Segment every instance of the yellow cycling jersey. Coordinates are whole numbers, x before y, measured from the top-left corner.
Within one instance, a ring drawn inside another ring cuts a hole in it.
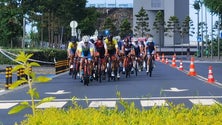
[[[111,43],[110,41],[109,43],[108,39],[105,39],[105,42],[108,50],[117,49],[118,48],[118,44],[116,40],[114,38]]]
[[[68,49],[77,48],[77,41],[76,43],[70,42],[69,41],[68,48]]]

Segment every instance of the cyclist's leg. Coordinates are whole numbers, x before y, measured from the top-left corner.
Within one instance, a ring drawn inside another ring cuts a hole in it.
[[[148,52],[147,55],[147,67],[146,72],[149,72],[149,64],[151,56],[150,52]]]
[[[80,73],[80,77],[81,83],[83,81],[83,77],[84,71],[83,72],[84,64],[84,60],[85,62],[84,58],[80,58],[80,64],[79,69]]]

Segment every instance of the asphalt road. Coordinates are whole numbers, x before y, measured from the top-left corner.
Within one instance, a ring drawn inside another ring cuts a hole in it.
[[[119,102],[119,97],[116,96],[117,92],[120,92],[120,97],[128,102],[134,102],[137,108],[144,109],[148,109],[155,105],[163,105],[168,106],[169,102],[175,104],[179,104],[184,103],[187,107],[191,107],[196,104],[210,105],[216,102],[221,103],[222,101],[222,79],[220,75],[222,74],[222,63],[219,62],[215,63],[204,61],[195,61],[195,70],[198,76],[188,76],[187,74],[189,71],[190,61],[188,60],[183,62],[184,71],[181,71],[176,68],[171,67],[171,61],[168,65],[160,62],[156,62],[156,67],[153,72],[153,76],[151,77],[147,76],[145,72],[140,72],[136,77],[134,73],[130,78],[125,78],[122,74],[120,80],[108,82],[109,81],[102,81],[102,83],[95,81],[91,82],[89,86],[85,86],[77,79],[75,80],[70,77],[67,73],[61,74],[53,78],[53,80],[47,83],[39,83],[34,85],[39,93],[41,98],[52,96],[57,98],[51,103],[39,106],[39,108],[46,108],[52,106],[60,108],[66,108],[74,105],[72,103],[72,98],[75,97],[78,104],[85,108],[88,107],[97,107],[104,105],[111,108],[117,105],[121,108],[121,104]],[[30,102],[30,97],[25,93],[28,89],[26,84],[14,90],[10,91],[9,90],[0,92],[0,121],[6,125],[10,125],[17,121],[20,121],[24,119],[24,114],[31,113],[30,109],[25,110],[17,114],[13,115],[8,115],[7,113],[12,107],[25,100]],[[216,83],[207,83],[208,75],[208,69],[210,65],[213,67],[213,73]],[[177,66],[179,66],[179,60],[177,60]]]

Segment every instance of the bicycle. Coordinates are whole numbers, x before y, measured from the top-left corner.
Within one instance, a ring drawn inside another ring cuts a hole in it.
[[[129,77],[130,77],[132,67],[133,67],[132,61],[130,56],[126,56],[125,59],[126,57],[125,62],[126,60],[126,65],[125,70],[126,78]]]
[[[94,78],[95,80],[100,82],[101,84],[102,78],[102,64],[101,60],[102,62],[101,58],[98,57],[100,56],[96,56],[95,58],[95,62],[94,65],[95,63],[94,68]]]
[[[154,63],[153,65],[154,58],[154,54],[152,54],[150,59],[148,60],[149,64],[148,62],[149,68],[147,74],[148,76],[148,73],[151,78],[152,74],[153,68]]]
[[[84,61],[83,66],[83,71],[82,78],[84,85],[87,85],[88,87],[89,83],[90,79],[89,81],[90,74],[89,65],[88,58],[84,58],[83,61]]]
[[[116,59],[115,60],[113,56],[113,60],[112,57],[108,56],[107,57],[107,73],[108,81],[112,80],[117,81],[115,80],[120,78],[117,78],[117,72],[118,66],[117,65],[118,63]],[[112,71],[114,71],[114,76],[112,76]]]
[[[72,79],[73,77],[75,80],[79,71],[79,61],[77,57],[75,57],[73,61],[73,66],[71,70]]]

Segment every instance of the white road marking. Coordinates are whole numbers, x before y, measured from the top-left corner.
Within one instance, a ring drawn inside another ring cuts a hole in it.
[[[198,104],[205,105],[212,105],[216,103],[219,103],[214,99],[189,99],[192,103],[198,105]]]
[[[65,90],[59,90],[56,92],[45,92],[45,94],[58,95],[65,94],[69,94],[71,92],[65,92]]]
[[[188,89],[181,89],[175,88],[171,88],[169,89],[165,89],[161,91],[173,92],[177,92],[188,91]]]
[[[47,103],[43,103],[36,107],[39,108],[48,108],[53,107],[57,108],[61,108],[68,102],[45,102]]]
[[[164,99],[162,100],[171,99],[222,99],[222,96],[172,96],[170,97],[155,97],[139,98],[140,97],[136,98],[121,98],[121,99],[126,100],[148,100],[152,99],[155,100],[159,100]],[[120,100],[120,98],[86,98],[88,99],[84,98],[77,98],[74,100],[79,101],[116,101]],[[32,101],[30,100],[0,100],[0,103],[19,102],[28,101]],[[54,101],[72,101],[72,99],[71,98],[68,98],[64,99],[54,99]],[[33,100],[36,101],[42,101],[40,100]]]
[[[18,104],[19,103],[0,103],[0,109],[8,109]]]
[[[165,100],[141,100],[140,102],[142,107],[146,107],[157,106],[168,106],[168,105]]]
[[[116,101],[92,101],[89,106],[90,107],[99,107],[103,106],[110,107],[115,107],[116,103]]]

